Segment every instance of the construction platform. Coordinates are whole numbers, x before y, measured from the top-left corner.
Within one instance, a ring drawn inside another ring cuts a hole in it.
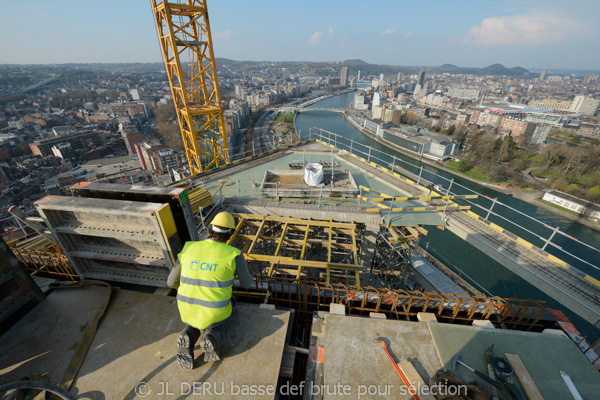
[[[211,180],[211,174],[201,178],[205,189],[214,192],[220,189],[225,197],[242,204],[262,199],[260,187],[251,187],[250,182],[262,182],[266,170],[282,170],[291,163],[316,162],[327,158],[340,163],[341,169],[350,171],[357,185],[368,188],[372,192],[395,196],[408,196],[410,200],[394,201],[364,201],[367,192],[363,189],[358,199],[340,198],[326,198],[308,201],[312,206],[303,211],[303,218],[314,217],[318,214],[327,214],[316,218],[327,220],[338,208],[340,218],[348,209],[355,208],[354,215],[360,215],[364,212],[377,214],[393,225],[412,226],[442,226],[484,253],[497,260],[505,267],[537,287],[593,325],[600,326],[600,287],[597,280],[577,270],[561,260],[502,228],[485,220],[469,210],[465,210],[451,200],[439,200],[439,193],[412,180],[377,164],[319,142],[314,142],[299,146],[277,158],[269,159],[260,164],[254,164],[226,176],[230,186],[223,186],[223,181]],[[297,200],[283,198],[277,207],[263,207],[255,212],[270,214],[287,205],[296,206]],[[437,197],[426,201],[417,199],[430,196]],[[276,215],[288,216],[285,211]],[[217,175],[220,179],[226,175]],[[300,217],[298,210],[296,217]]]
[[[411,395],[396,372],[383,347],[376,339],[386,342],[389,350],[396,363],[409,363],[417,374],[407,378],[415,388],[423,387],[440,368],[453,369],[453,359],[458,352],[462,361],[477,370],[487,372],[484,353],[487,347],[493,344],[495,357],[505,357],[506,353],[518,355],[545,400],[573,398],[561,376],[561,371],[566,372],[583,398],[596,398],[600,385],[600,375],[569,338],[561,332],[537,333],[504,330],[478,326],[456,325],[436,322],[432,314],[422,315],[423,323],[398,320],[387,320],[380,314],[374,314],[369,318],[344,315],[342,305],[336,305],[338,315],[324,312],[315,313],[313,321],[311,347],[307,369],[307,387],[312,389],[311,399],[410,399]],[[467,383],[476,381],[478,386],[490,394],[490,385],[459,364],[453,372]],[[502,394],[505,399],[512,399],[505,387]],[[420,399],[431,398],[424,396],[426,389],[422,389]]]
[[[349,198],[353,198],[359,194],[359,189],[356,184],[350,171],[337,169],[327,170],[323,169],[323,182],[316,186],[309,186],[304,180],[304,176],[305,170],[270,170],[266,171],[261,186],[261,191],[265,197],[306,198],[321,198],[326,197]]]
[[[291,311],[246,304],[237,304],[221,345],[222,361],[204,364],[201,350],[197,346],[195,368],[191,371],[182,371],[176,361],[178,333],[185,327],[179,318],[175,297],[118,289],[114,291],[112,297],[70,391],[77,398],[93,399],[176,398],[195,398],[201,392],[205,398],[214,397],[214,392],[223,399],[239,398],[243,390],[255,388],[256,393],[241,397],[255,399],[273,399],[278,380]],[[0,385],[21,380],[25,377],[43,376],[52,383],[61,383],[73,359],[82,353],[77,350],[91,321],[107,297],[107,287],[95,286],[56,290],[2,335],[0,359]],[[213,397],[207,394],[211,389]]]

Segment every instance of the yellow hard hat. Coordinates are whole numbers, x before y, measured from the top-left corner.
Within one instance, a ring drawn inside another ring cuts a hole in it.
[[[219,212],[214,218],[211,222],[211,225],[220,227],[222,228],[235,229],[236,225],[235,224],[234,218],[230,213],[226,212]]]

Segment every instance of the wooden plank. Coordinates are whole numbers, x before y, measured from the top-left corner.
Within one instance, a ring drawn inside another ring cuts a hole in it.
[[[409,360],[404,360],[400,362],[399,361],[398,365],[402,372],[413,387],[417,388],[427,386],[429,384],[425,382]],[[432,395],[428,393],[427,394],[419,393],[417,397],[421,400],[435,400],[436,398]]]
[[[518,355],[506,353],[504,357],[508,361],[512,368],[515,376],[520,383],[522,388],[526,395],[529,400],[543,400],[542,396],[530,375]]]

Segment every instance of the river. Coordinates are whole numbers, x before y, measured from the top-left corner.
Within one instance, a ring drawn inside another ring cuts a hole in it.
[[[420,244],[424,247],[429,241],[429,250],[445,263],[459,268],[494,295],[506,298],[531,299],[545,301],[545,306],[563,311],[582,333],[593,341],[600,335],[600,331],[573,313],[532,285],[510,271],[501,264],[471,246],[447,230],[443,231],[433,227],[428,227],[429,233]],[[494,206],[493,210],[498,212],[510,221],[516,221],[534,235],[498,217],[490,216],[490,221],[507,228],[537,246],[542,247],[544,241],[534,234],[547,238],[552,232],[548,227],[558,227],[563,232],[597,249],[600,248],[600,233],[583,225],[573,222],[540,208],[489,188],[454,176],[449,173],[423,163],[424,170],[432,172],[422,176],[427,179],[448,188],[448,181],[441,178],[454,179],[455,184],[451,191],[457,194],[469,194],[468,188],[495,199],[520,212],[513,211],[499,205]],[[312,128],[320,128],[343,136],[347,139],[337,146],[350,145],[350,140],[373,147],[408,163],[420,166],[419,161],[388,148],[373,140],[359,131],[347,121],[343,115],[329,112],[315,111],[302,113],[296,116],[296,129],[305,134]],[[551,241],[579,258],[595,265],[600,264],[599,253],[557,233]],[[551,246],[547,246],[546,250],[597,279],[600,279],[600,271],[579,260],[572,257]],[[354,99],[354,91],[315,103],[310,107],[346,108]],[[475,202],[483,207],[490,208],[491,200],[480,197]],[[418,174],[420,170],[398,161],[395,163]],[[488,212],[473,206],[471,210],[485,217]],[[531,220],[525,216],[531,216],[547,225],[546,227]],[[381,156],[378,152],[377,156],[392,164],[392,158]]]

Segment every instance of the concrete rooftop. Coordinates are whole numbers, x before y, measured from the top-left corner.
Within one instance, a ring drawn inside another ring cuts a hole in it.
[[[543,333],[526,332],[432,322],[416,322],[380,319],[381,315],[374,315],[370,318],[320,313],[313,325],[313,345],[319,355],[309,367],[315,369],[316,373],[307,375],[314,380],[314,385],[326,388],[322,399],[356,399],[362,392],[362,398],[375,399],[410,399],[401,380],[386,354],[382,344],[373,340],[380,339],[387,342],[389,350],[397,363],[408,360],[426,384],[439,368],[452,369],[452,360],[458,352],[462,361],[480,371],[487,372],[484,354],[487,347],[494,344],[494,356],[503,358],[506,353],[518,355],[545,400],[573,398],[560,375],[560,371],[567,371],[583,399],[597,398],[600,387],[600,375],[570,339],[561,332]],[[458,365],[454,373],[468,383],[476,381],[478,386],[489,393],[491,386],[462,366]],[[507,400],[512,398],[505,387],[502,394]],[[339,393],[344,386],[348,389],[346,393]],[[371,388],[372,392],[363,393]]]
[[[221,361],[205,364],[197,346],[195,369],[191,371],[182,371],[174,358],[177,352],[176,338],[185,325],[180,321],[175,298],[166,296],[116,289],[71,389],[71,393],[81,399],[132,399],[140,397],[154,398],[196,398],[200,390],[222,393],[219,398],[237,398],[235,390],[243,390],[247,384],[276,389],[290,315],[289,311],[271,309],[245,304],[238,304],[223,340]],[[89,323],[93,318],[106,295],[105,287],[88,287],[53,291],[47,298],[0,337],[2,351],[0,355],[0,384],[18,381],[27,376],[42,375],[55,384],[61,382]],[[273,399],[275,395],[257,394],[243,398],[260,399]]]

